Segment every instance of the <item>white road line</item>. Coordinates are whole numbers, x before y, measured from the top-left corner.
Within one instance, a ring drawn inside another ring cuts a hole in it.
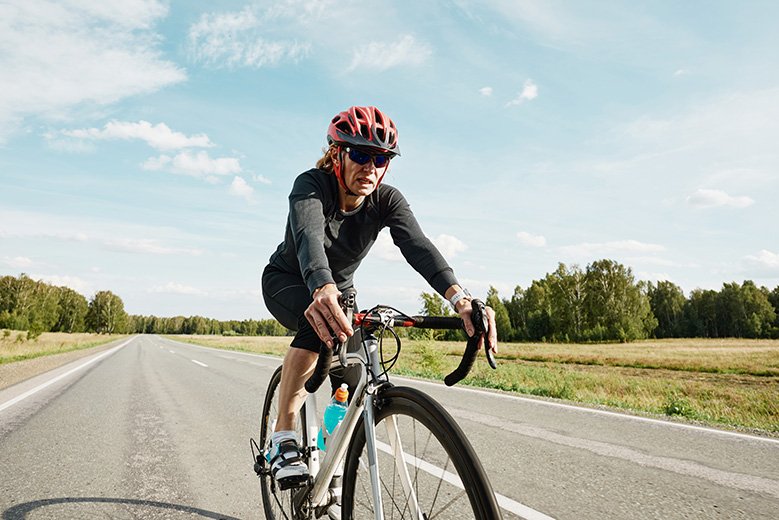
[[[57,382],[111,354],[130,343],[134,338],[130,338],[130,339],[119,345],[99,355],[76,367],[30,390],[4,403],[0,404],[0,412],[18,403]]]
[[[554,520],[554,518],[518,502],[503,495],[495,493],[495,495],[500,507],[527,520]],[[440,478],[457,487],[465,489],[459,476],[406,453],[405,456],[406,461],[423,471],[435,477]],[[391,446],[387,444],[377,440],[376,445],[378,449],[392,456],[393,454]]]
[[[172,354],[175,354],[175,351],[171,350],[168,351]]]
[[[402,380],[420,384],[434,386],[438,388],[463,392],[475,393],[503,399],[521,401],[539,405],[556,407],[580,412],[604,415],[623,419],[643,422],[722,435],[755,441],[759,441],[779,444],[779,439],[770,438],[730,431],[646,417],[639,416],[613,411],[595,409],[563,403],[490,391],[468,387],[457,386],[447,387],[441,382],[434,382],[392,375],[392,379]],[[281,358],[266,355],[242,352],[234,352],[234,354],[252,356],[275,360],[281,363]],[[185,344],[199,348],[214,350],[222,350],[212,348]]]
[[[208,367],[208,365],[199,361],[193,359],[192,362],[200,366],[204,367]]]

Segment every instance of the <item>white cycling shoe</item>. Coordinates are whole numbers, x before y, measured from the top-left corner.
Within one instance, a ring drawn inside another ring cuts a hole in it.
[[[281,490],[285,490],[303,485],[308,480],[309,474],[308,468],[303,461],[302,455],[296,441],[288,439],[281,441],[277,446],[272,444],[270,452],[271,473]]]

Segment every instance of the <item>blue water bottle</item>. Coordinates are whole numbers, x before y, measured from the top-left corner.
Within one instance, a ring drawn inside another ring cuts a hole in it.
[[[321,427],[318,436],[318,446],[320,450],[325,451],[326,447],[325,439],[332,433],[344,417],[347,410],[349,393],[347,384],[343,383],[336,391],[329,405],[325,408],[323,421],[325,433]]]

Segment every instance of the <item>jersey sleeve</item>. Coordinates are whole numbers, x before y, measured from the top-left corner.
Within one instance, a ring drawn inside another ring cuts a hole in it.
[[[442,296],[451,285],[457,284],[457,280],[452,269],[432,242],[426,237],[405,198],[398,190],[388,186],[390,192],[386,198],[384,208],[386,212],[384,223],[389,228],[393,241],[409,264]]]
[[[296,179],[289,197],[289,224],[303,278],[310,292],[328,283],[335,283],[325,251],[324,238],[325,218],[324,214],[325,202],[325,193],[323,188],[311,175],[303,174]]]

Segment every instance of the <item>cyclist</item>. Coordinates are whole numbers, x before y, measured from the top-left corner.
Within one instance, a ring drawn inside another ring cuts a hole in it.
[[[340,291],[352,287],[354,272],[373,244],[382,228],[388,227],[394,242],[412,267],[419,272],[436,291],[447,299],[462,318],[469,336],[474,333],[471,317],[471,295],[460,286],[451,268],[433,244],[423,233],[407,202],[397,189],[382,182],[392,159],[400,154],[397,129],[393,121],[376,107],[353,106],[331,119],[327,133],[328,147],[314,168],[299,175],[294,182],[289,198],[289,211],[284,240],[270,258],[262,277],[263,298],[268,309],[282,325],[297,332],[284,359],[279,394],[279,415],[271,441],[271,471],[282,488],[291,487],[308,479],[308,469],[302,460],[294,431],[295,418],[305,399],[304,383],[312,374],[322,342],[332,349],[335,338],[342,343],[354,332],[338,302]],[[486,312],[490,323],[491,344],[495,350],[497,343],[493,310],[488,307]]]

